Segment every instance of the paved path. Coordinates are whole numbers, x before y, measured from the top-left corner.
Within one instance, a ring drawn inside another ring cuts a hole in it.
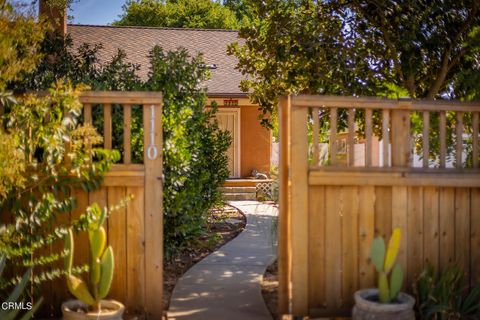
[[[266,307],[261,292],[261,281],[267,266],[275,259],[276,253],[273,237],[272,224],[278,211],[271,205],[264,204],[254,201],[233,201],[231,205],[241,210],[247,216],[247,224],[245,230],[234,239],[192,267],[177,283],[171,298],[168,319],[194,320],[272,320],[271,316]]]

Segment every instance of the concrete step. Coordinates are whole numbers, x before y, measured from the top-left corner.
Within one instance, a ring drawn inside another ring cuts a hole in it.
[[[255,186],[251,187],[235,186],[227,187],[221,187],[220,189],[222,193],[256,193],[256,188]]]
[[[227,201],[232,201],[251,200],[256,200],[256,193],[253,193],[249,192],[247,193],[223,193],[223,199]]]

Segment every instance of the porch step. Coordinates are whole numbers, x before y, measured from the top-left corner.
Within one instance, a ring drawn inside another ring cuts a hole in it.
[[[223,199],[227,201],[233,201],[252,200],[256,200],[256,192],[234,192],[230,193],[223,193]]]
[[[256,187],[254,186],[225,186],[220,189],[222,193],[256,193]]]

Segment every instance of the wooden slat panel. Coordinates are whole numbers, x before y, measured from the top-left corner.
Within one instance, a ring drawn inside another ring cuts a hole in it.
[[[477,209],[480,208],[480,188],[472,188],[471,191],[471,233],[470,237],[471,253],[471,258],[470,262],[471,270],[471,280],[470,282],[472,286],[476,283],[480,283],[480,210]]]
[[[103,187],[99,189],[89,193],[89,204],[92,205],[93,203],[97,203],[100,208],[102,209],[107,206],[107,188]]]
[[[308,183],[308,164],[307,155],[308,151],[307,130],[307,109],[299,108],[293,108],[291,112],[291,131],[297,133],[291,136],[291,170],[290,174],[291,184],[291,208],[292,212],[291,229],[292,261],[292,312],[295,314],[308,314]]]
[[[326,205],[326,229],[328,233],[325,240],[326,246],[325,254],[326,272],[326,280],[325,278],[327,308],[333,310],[342,307],[342,251],[342,219],[340,209],[340,203],[339,198],[341,190],[341,187],[335,187],[327,186],[325,195]]]
[[[438,188],[430,187],[424,188],[424,218],[425,222],[424,227],[424,258],[425,262],[424,266],[430,265],[435,267],[435,270],[438,270],[439,262],[440,239],[439,234],[439,192]]]
[[[335,165],[337,161],[336,162],[337,154],[337,109],[335,108],[331,108],[330,111],[330,136],[329,140],[330,146],[330,161],[331,165]]]
[[[299,95],[292,97],[292,102],[294,106],[303,107],[333,107],[378,109],[380,105],[382,109],[414,110],[417,111],[428,111],[432,112],[457,110],[463,112],[477,112],[480,108],[480,103],[476,102],[467,102],[440,100],[420,100],[400,99],[396,100],[374,97],[353,97],[339,96],[317,95]]]
[[[290,244],[291,237],[290,232],[290,206],[289,199],[290,195],[289,184],[290,145],[290,97],[281,97],[279,100],[279,131],[280,141],[279,178],[279,206],[278,229],[278,276],[279,280],[278,297],[278,310],[279,314],[285,314],[289,313],[289,298],[291,249]]]
[[[111,104],[104,104],[103,108],[104,124],[104,148],[107,149],[111,149],[112,147],[112,109]]]
[[[160,319],[162,316],[162,306],[163,286],[158,284],[163,283],[163,199],[162,188],[163,190],[162,175],[163,171],[162,148],[162,124],[161,120],[162,110],[162,105],[155,105],[154,128],[154,141],[158,151],[158,156],[154,159],[150,159],[147,155],[147,148],[152,142],[149,132],[152,132],[150,108],[144,106],[143,112],[144,124],[144,138],[145,188],[145,238],[148,239],[145,244],[146,266],[146,298],[146,305],[147,315],[155,319]]]
[[[472,147],[473,167],[474,168],[478,168],[479,166],[479,113],[475,112],[472,117],[472,133],[473,137],[472,142],[473,146]]]
[[[345,185],[360,185],[383,186],[444,186],[461,187],[467,185],[474,187],[480,186],[480,174],[476,173],[466,174],[456,174],[453,172],[449,174],[410,173],[394,172],[395,173],[379,172],[329,172],[315,171],[310,173],[308,181],[310,185],[334,185],[338,186]]]
[[[314,108],[312,109],[313,129],[313,158],[313,165],[318,165],[319,163],[319,110],[318,108]]]
[[[468,280],[470,273],[470,203],[470,188],[456,188],[455,193],[455,258],[456,262],[465,273]]]
[[[126,266],[127,256],[127,237],[126,216],[126,208],[122,208],[110,214],[108,221],[108,242],[113,248],[115,263],[115,276],[112,283],[110,293],[111,297],[119,301],[126,301],[127,285],[127,270]],[[119,204],[126,196],[126,191],[125,187],[108,187],[108,206],[111,208]]]
[[[392,187],[380,187],[376,186],[375,189],[375,226],[375,230],[376,236],[381,236],[385,239],[389,239],[391,235],[392,229]]]
[[[399,262],[402,269],[405,273],[407,271],[408,253],[407,255],[408,243],[408,222],[407,218],[408,212],[408,198],[407,187],[400,187],[392,186],[392,229],[396,228],[400,228],[402,232],[402,237],[399,251],[397,257],[397,261]],[[402,291],[407,288],[407,284],[404,282]]]
[[[456,122],[455,126],[456,132],[456,159],[455,164],[456,168],[462,168],[463,164],[462,165],[463,144],[463,113],[461,112],[457,112],[456,115]]]
[[[348,146],[348,166],[354,166],[355,154],[354,146],[355,144],[355,109],[349,109],[348,112],[348,136],[347,140]]]
[[[323,308],[326,302],[325,281],[326,269],[325,258],[325,239],[326,235],[325,222],[325,187],[322,186],[309,188],[309,274],[309,308]]]
[[[103,186],[108,187],[143,187],[144,185],[145,180],[144,176],[137,176],[131,175],[133,176],[107,176],[105,177],[103,182]]]
[[[124,138],[123,163],[126,164],[130,164],[131,162],[131,116],[132,106],[130,105],[124,105],[123,108],[124,115],[123,119],[124,123],[123,124]]]
[[[87,103],[85,104],[84,105],[84,123],[87,124],[92,124],[92,105],[88,103]]]
[[[145,236],[144,231],[145,227],[144,214],[144,190],[142,186],[141,188],[126,188],[126,196],[133,196],[133,200],[129,202],[126,209],[127,236],[127,293],[126,304],[127,308],[131,310],[139,305],[145,306],[145,285],[146,281],[145,276]],[[140,312],[145,311],[136,309],[135,312]]]
[[[343,187],[342,194],[342,199],[341,203],[343,216],[342,231],[342,298],[343,306],[350,306],[354,303],[353,298],[354,293],[358,288],[358,263],[359,265],[358,255],[358,187]]]
[[[75,244],[74,257],[74,265],[81,266],[89,263],[90,258],[89,251],[89,242],[87,232],[81,232],[74,235]],[[86,209],[89,204],[89,197],[88,193],[82,190],[77,189],[72,193],[76,200],[76,206],[70,215],[72,220],[77,219],[83,214],[84,214]]]
[[[138,92],[116,91],[83,91],[79,98],[82,103],[105,103],[128,104],[135,104],[139,105],[146,104],[160,104],[162,100],[162,94],[159,92],[150,92],[144,91]]]
[[[390,165],[389,153],[390,137],[389,129],[390,123],[390,117],[389,110],[385,109],[383,110],[382,111],[382,130],[383,152],[383,167],[389,167]]]
[[[448,265],[454,262],[455,256],[455,188],[440,188],[439,210],[440,232],[440,262],[441,268],[445,268]]]
[[[53,289],[52,292],[53,296],[52,298],[55,303],[55,313],[59,314],[58,313],[58,308],[62,300],[69,295],[69,291],[67,286],[65,284],[65,278],[62,276],[58,278],[53,280],[51,284]],[[53,227],[66,227],[70,225],[70,212],[63,212],[56,215],[55,221]],[[54,254],[55,253],[60,254],[64,249],[64,239],[60,238],[53,242],[51,246],[51,253]],[[64,259],[59,259],[51,266],[55,269],[63,270],[65,268]],[[64,200],[67,196],[62,195],[60,200]],[[73,254],[75,255],[75,251]]]
[[[372,113],[372,109],[366,109],[365,112],[365,134],[366,138],[365,153],[365,166],[367,167],[371,167],[372,165]]]
[[[359,237],[359,273],[358,277],[359,287],[366,288],[374,286],[375,280],[374,268],[370,262],[370,248],[374,237],[375,221],[375,188],[370,186],[361,186],[359,189],[358,202],[359,200],[359,218],[358,225],[359,229],[358,233]],[[335,229],[327,229],[331,231]]]
[[[440,131],[439,137],[440,141],[440,168],[445,168],[446,166],[446,115],[445,111],[441,111],[440,114],[440,121],[439,125]]]
[[[392,110],[391,116],[392,118],[391,136],[392,138],[391,148],[392,156],[392,167],[406,167],[410,166],[411,159],[410,158],[411,151],[410,146],[411,142],[410,127],[410,115],[409,111],[401,110]],[[408,103],[406,102],[406,107],[408,107]]]
[[[408,250],[407,273],[407,283],[413,283],[414,279],[420,274],[423,269],[423,258],[424,254],[423,249],[423,227],[424,229],[423,220],[423,188],[419,187],[408,187],[408,210],[407,221],[408,227],[407,231],[408,241]]]
[[[428,169],[429,165],[429,139],[430,119],[430,114],[428,111],[424,111],[423,114],[423,128],[422,139],[423,159],[423,167]]]

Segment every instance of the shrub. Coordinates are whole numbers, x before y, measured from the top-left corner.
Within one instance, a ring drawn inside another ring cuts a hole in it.
[[[208,74],[204,68],[201,56],[191,57],[184,48],[174,52],[165,52],[158,46],[151,51],[151,68],[146,87],[149,91],[162,91],[164,99],[163,123],[164,127],[164,173],[165,177],[164,194],[165,221],[164,228],[165,247],[167,256],[184,249],[201,235],[203,227],[206,221],[206,211],[221,200],[219,188],[228,176],[228,160],[226,153],[231,142],[229,134],[220,130],[214,116],[217,109],[204,110],[206,96],[204,91],[198,88],[199,84],[207,79]]]
[[[119,157],[118,152],[87,147],[102,142],[92,126],[79,126],[78,118],[82,108],[77,98],[79,91],[67,86],[59,85],[50,91],[50,95],[43,98],[29,96],[19,99],[18,102],[8,107],[3,118],[6,127],[0,129],[0,134],[8,143],[1,143],[0,157],[4,159],[14,159],[15,165],[8,169],[0,171],[3,192],[0,197],[0,205],[3,215],[9,215],[12,223],[4,223],[0,229],[0,243],[1,253],[16,267],[40,267],[54,264],[61,256],[61,252],[49,252],[49,246],[64,236],[67,227],[72,226],[76,230],[84,230],[92,218],[90,211],[70,223],[60,224],[58,219],[62,216],[68,215],[75,206],[75,200],[71,195],[74,189],[94,190],[100,186],[103,175]],[[33,283],[38,283],[61,276],[65,271],[54,267],[50,270],[41,269],[34,271]],[[6,288],[13,284],[15,279],[1,284],[0,289]]]

